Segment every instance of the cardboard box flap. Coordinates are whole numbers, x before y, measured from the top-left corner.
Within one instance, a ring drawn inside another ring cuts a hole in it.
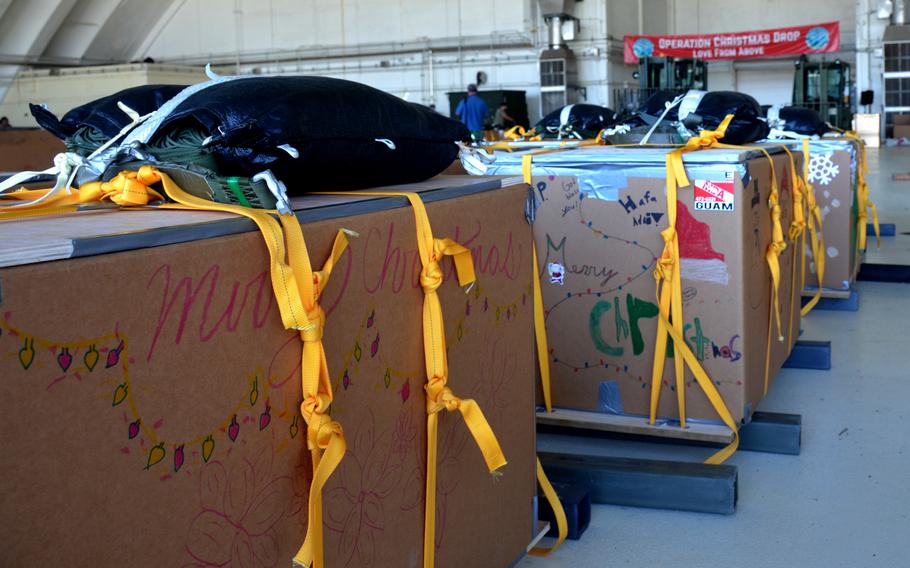
[[[62,216],[37,217],[3,221],[0,225],[0,240],[6,244],[0,252],[0,267],[21,265],[159,246],[256,231],[256,226],[251,220],[230,214],[215,212],[162,210],[147,208],[125,211],[109,208]],[[290,202],[302,224],[405,207],[409,204],[402,198],[358,196],[356,191],[345,195],[317,195],[293,198]],[[520,179],[498,177],[438,176],[422,183],[376,188],[382,191],[410,191],[420,193],[426,204],[494,190],[520,183]]]
[[[568,151],[537,154],[533,156],[533,170],[535,175],[576,176],[579,182],[579,188],[586,198],[614,201],[619,199],[621,190],[627,187],[630,178],[649,178],[664,179],[666,175],[666,155],[673,148],[665,147],[613,147],[605,146],[575,149]],[[750,159],[764,158],[762,151],[739,148],[713,148],[684,154],[684,163],[692,179],[726,180],[731,171],[735,171],[743,179],[747,178],[747,164]],[[523,152],[497,152],[495,162],[488,166],[487,173],[493,175],[513,175],[521,173]],[[769,154],[783,153],[783,149],[767,147]]]

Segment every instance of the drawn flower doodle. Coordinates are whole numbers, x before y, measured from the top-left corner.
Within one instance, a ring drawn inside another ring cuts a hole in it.
[[[371,411],[364,415],[358,430],[356,439],[349,445],[345,458],[339,467],[342,484],[326,492],[325,501],[329,504],[325,511],[325,525],[332,531],[341,535],[337,546],[344,566],[373,566],[374,552],[378,534],[384,531],[386,523],[384,500],[391,494],[396,485],[401,467],[400,462],[391,450],[388,435],[376,432],[374,426],[375,419]]]
[[[273,447],[267,446],[252,460],[245,458],[228,466],[219,461],[212,461],[201,470],[199,491],[201,511],[192,522],[187,535],[186,550],[192,560],[184,567],[203,568],[222,566],[269,567],[278,565],[279,549],[275,526],[289,511],[288,497],[291,493],[292,479],[287,476],[272,477]]]

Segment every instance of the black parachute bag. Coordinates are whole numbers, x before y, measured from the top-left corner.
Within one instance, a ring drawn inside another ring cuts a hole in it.
[[[589,104],[573,104],[556,110],[550,113],[535,125],[533,133],[544,138],[574,138],[589,139],[593,138],[602,130],[610,127],[617,123],[618,114],[607,107]]]
[[[352,189],[419,182],[439,174],[456,159],[459,149],[456,142],[470,140],[470,134],[466,127],[429,109],[359,83],[326,77],[298,76],[239,78],[217,83],[189,95],[167,114],[142,149],[158,161],[181,164],[215,172],[219,177],[249,178],[268,170],[287,187],[289,195],[332,189]]]
[[[667,106],[672,104],[679,94],[672,91],[660,90],[655,92],[644,101],[634,110],[625,112],[618,118],[613,130],[604,137],[611,144],[636,144],[642,141],[649,132],[648,143],[655,144],[684,144],[689,134],[685,129],[676,125],[678,118],[677,110],[679,106],[672,106],[667,111]],[[652,128],[657,121],[661,121],[656,127]]]
[[[64,141],[68,151],[87,156],[118,134],[126,126],[132,122],[132,118],[118,106],[118,101],[142,116],[156,111],[166,102],[186,87],[178,85],[144,85],[123,90],[108,96],[97,99],[72,109],[59,119],[50,111],[42,106],[34,104],[29,105],[31,113],[41,127]]]
[[[720,142],[733,145],[747,144],[766,138],[770,130],[766,121],[760,105],[754,98],[747,94],[730,91],[689,91],[679,106],[676,112],[678,118],[693,135],[697,135],[701,130],[715,130],[727,115],[733,114],[733,118]]]
[[[771,127],[786,132],[791,132],[805,136],[822,136],[830,130],[829,126],[815,110],[807,108],[794,106],[787,106],[779,108],[775,107],[768,108],[768,122]]]

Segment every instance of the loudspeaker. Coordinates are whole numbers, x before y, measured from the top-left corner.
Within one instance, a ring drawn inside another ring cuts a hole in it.
[[[874,91],[870,90],[866,90],[861,92],[860,97],[860,105],[869,105],[873,104],[874,95]]]

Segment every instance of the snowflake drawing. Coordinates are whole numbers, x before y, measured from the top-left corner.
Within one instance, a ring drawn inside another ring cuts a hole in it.
[[[809,167],[809,177],[808,181],[811,183],[819,183],[822,185],[828,185],[839,173],[839,167],[831,161],[832,152],[822,154],[818,154],[810,158]]]

